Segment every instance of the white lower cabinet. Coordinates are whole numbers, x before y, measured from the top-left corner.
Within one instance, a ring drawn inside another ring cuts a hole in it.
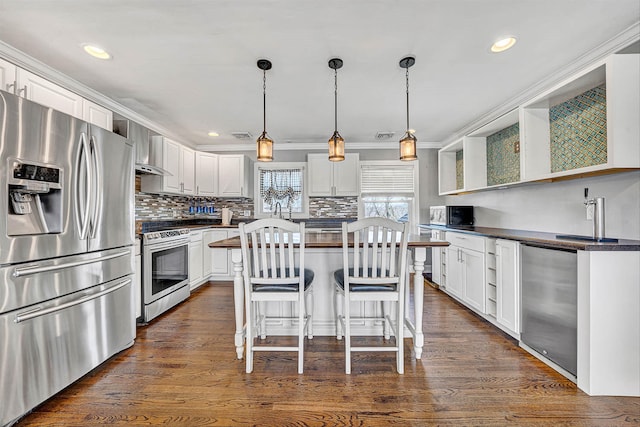
[[[515,241],[468,235],[446,231],[446,240],[451,244],[446,250],[446,266],[442,267],[441,275],[446,274],[446,292],[480,314],[489,321],[515,338],[519,338],[520,330],[520,275],[519,242]]]
[[[463,235],[458,233],[447,232],[447,241],[451,242],[447,250],[447,282],[446,291],[461,300],[469,306],[482,314],[485,314],[485,271],[484,238],[482,237]]]
[[[213,230],[206,230],[203,234],[203,266],[204,274],[207,278],[212,275],[224,275],[228,274],[228,270],[227,249],[213,249],[208,247],[209,243],[226,239],[227,237],[227,230],[211,229]]]
[[[232,280],[234,276],[233,264],[231,260],[230,249],[213,249],[209,247],[209,243],[234,237],[239,235],[239,230],[235,228],[213,228],[191,232],[191,240],[189,253],[190,261],[190,283],[192,289],[209,280]],[[200,233],[200,235],[196,237],[196,233]]]
[[[519,242],[499,239],[496,242],[496,273],[497,279],[496,288],[496,321],[514,334],[519,335],[520,299]]]
[[[190,235],[189,254],[189,279],[190,289],[192,290],[203,283],[203,249],[202,230],[192,231]]]

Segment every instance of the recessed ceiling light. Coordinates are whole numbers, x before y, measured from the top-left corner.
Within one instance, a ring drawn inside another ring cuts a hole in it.
[[[111,59],[111,55],[106,51],[100,47],[90,44],[83,44],[82,46],[86,53],[96,58],[106,60]]]
[[[208,136],[213,137],[217,137],[220,135],[216,132],[212,131],[210,132],[208,132]]]
[[[514,46],[516,42],[516,38],[514,37],[508,36],[510,37],[505,37],[495,42],[491,47],[491,51],[495,53],[503,52],[504,51]]]

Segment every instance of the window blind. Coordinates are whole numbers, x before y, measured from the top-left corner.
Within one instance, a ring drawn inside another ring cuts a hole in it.
[[[279,201],[282,206],[286,207],[294,212],[300,212],[302,207],[301,201],[301,197],[303,190],[303,169],[296,168],[290,169],[259,169],[259,178],[260,198],[263,203],[263,211],[268,211],[270,206],[274,205]]]
[[[381,165],[361,165],[361,193],[414,193],[414,169],[413,165],[391,165],[387,166]]]

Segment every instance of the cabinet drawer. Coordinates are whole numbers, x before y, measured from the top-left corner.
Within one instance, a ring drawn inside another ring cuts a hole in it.
[[[199,231],[191,231],[190,234],[190,241],[193,242],[202,241],[202,232],[201,230]]]
[[[468,235],[457,233],[447,232],[446,239],[451,245],[467,249],[472,250],[478,251],[484,253],[485,251],[485,238],[481,237]]]

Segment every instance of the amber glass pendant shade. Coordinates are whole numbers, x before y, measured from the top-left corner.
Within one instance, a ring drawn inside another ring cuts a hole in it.
[[[269,138],[267,134],[263,132],[257,141],[257,160],[264,162],[273,161],[273,140]]]
[[[329,160],[334,162],[341,161],[345,160],[344,149],[344,140],[336,130],[328,142],[329,146]]]
[[[403,138],[399,141],[400,147],[400,160],[405,161],[409,161],[416,160],[417,158],[416,148],[417,138],[413,135],[411,133],[407,132]]]

